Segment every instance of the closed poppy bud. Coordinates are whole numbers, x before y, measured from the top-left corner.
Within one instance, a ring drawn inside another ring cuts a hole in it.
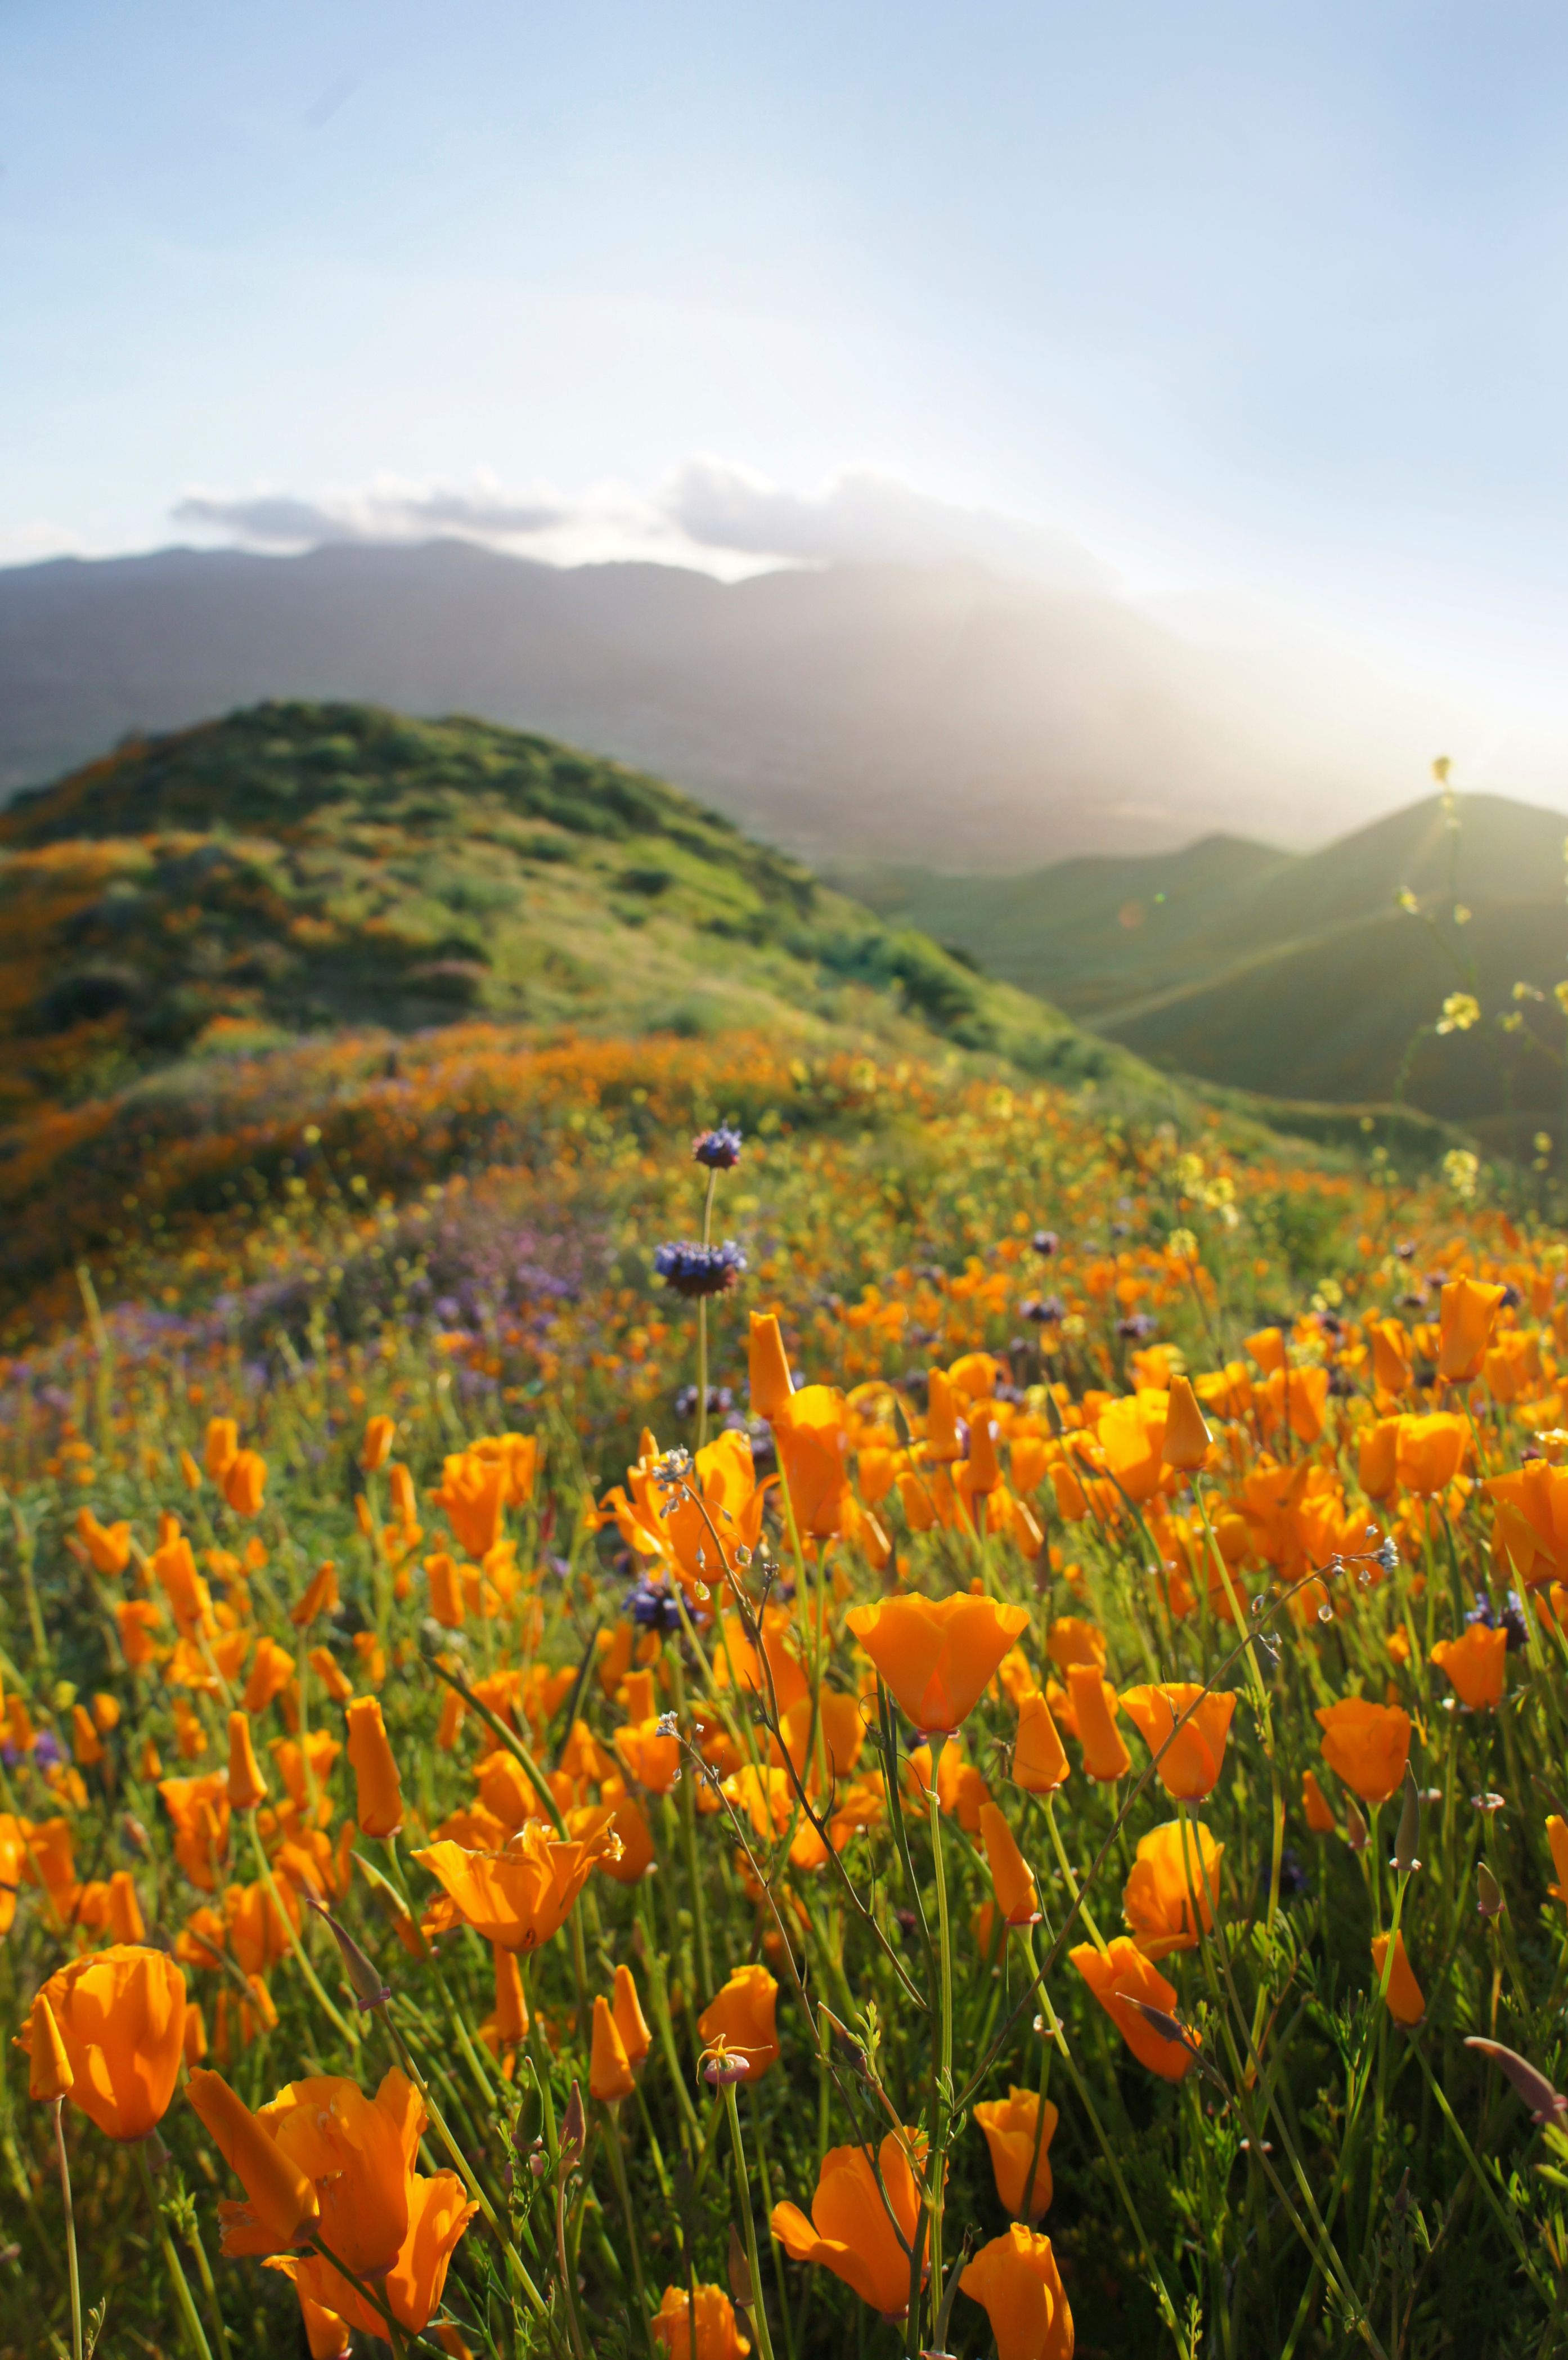
[[[1171,1378],[1161,1455],[1165,1464],[1178,1470],[1193,1472],[1203,1466],[1213,1439],[1189,1379],[1180,1373]]]
[[[220,2074],[198,2068],[190,2074],[187,2095],[222,2155],[244,2185],[248,2202],[244,2205],[226,2203],[220,2208],[224,2223],[223,2249],[227,2254],[279,2253],[300,2243],[320,2217],[320,2201],[312,2179],[288,2155],[269,2128],[255,2116]]]
[[[1047,1700],[1039,1688],[1029,1688],[1019,1697],[1018,1733],[1011,1772],[1012,1781],[1029,1793],[1054,1793],[1070,1776],[1070,1765]]]
[[[984,2245],[958,2278],[961,2290],[986,2311],[999,2360],[1072,2360],[1074,2345],[1073,2323],[1050,2238],[1015,2223],[1003,2236]]]
[[[1117,1937],[1103,1954],[1092,1941],[1074,1947],[1069,1957],[1138,2060],[1160,2077],[1173,2081],[1182,2080],[1192,2061],[1192,2052],[1183,2041],[1167,2039],[1150,2025],[1134,2001],[1173,2016],[1178,1994],[1128,1937]]]
[[[113,1694],[102,1691],[94,1693],[92,1701],[92,1712],[94,1724],[100,1732],[106,1734],[117,1727],[122,1717],[122,1710],[119,1700]]]
[[[466,1604],[461,1569],[448,1552],[438,1552],[423,1561],[429,1586],[430,1614],[445,1628],[461,1629],[466,1621]]]
[[[1301,1784],[1302,1805],[1309,1830],[1315,1834],[1329,1834],[1334,1832],[1335,1823],[1333,1812],[1313,1771],[1308,1770],[1303,1773]]]
[[[266,1798],[269,1790],[258,1766],[254,1750],[248,1715],[240,1710],[229,1715],[229,1767],[227,1791],[231,1808],[242,1810],[252,1809]]]
[[[339,1603],[339,1586],[334,1561],[327,1560],[321,1567],[289,1612],[289,1622],[296,1629],[304,1629],[321,1614],[332,1612]]]
[[[889,2133],[879,2146],[880,2183],[865,2149],[859,2146],[831,2148],[822,2158],[810,2221],[792,2202],[775,2205],[770,2224],[774,2235],[793,2259],[821,2264],[850,2286],[871,2309],[895,2320],[908,2311],[910,2275],[909,2250],[914,2245],[921,2202],[904,2141]],[[909,2132],[909,2146],[918,2156],[923,2141]],[[685,2360],[675,2346],[670,2360]]]
[[[76,2076],[46,1994],[40,1992],[34,2004],[30,2020],[29,2096],[40,2102],[56,2102],[70,2094]]]
[[[493,1944],[495,2005],[493,2016],[481,2027],[481,2038],[497,2057],[504,2047],[514,2047],[528,2036],[529,2018],[516,1952]]]
[[[772,1423],[791,1396],[793,1385],[777,1315],[752,1313],[749,1318],[748,1354],[748,1379],[751,1405],[754,1415]]]
[[[398,1772],[387,1737],[379,1699],[364,1695],[351,1700],[346,1709],[348,1759],[356,1775],[356,1819],[363,1832],[382,1839],[396,1834],[402,1825],[403,1812]]]
[[[1502,1285],[1483,1284],[1464,1276],[1442,1287],[1438,1375],[1447,1382],[1467,1382],[1479,1374],[1506,1289]]]
[[[238,1432],[236,1421],[213,1416],[208,1423],[205,1435],[204,1454],[206,1471],[213,1480],[220,1482],[238,1452]]]
[[[747,2067],[746,2080],[755,2082],[778,2059],[780,2052],[775,2027],[778,1983],[767,1968],[754,1962],[736,1969],[698,2019],[698,2034],[706,2045],[723,2044],[728,2053],[745,2058]]]
[[[208,2042],[201,2008],[196,2002],[187,2002],[182,2044],[182,2051],[188,2069],[200,2065],[208,2052]]]
[[[225,1471],[222,1480],[224,1495],[230,1507],[238,1514],[250,1518],[258,1513],[262,1506],[267,1470],[265,1459],[256,1452],[246,1449],[239,1452]]]
[[[1081,1522],[1088,1514],[1088,1502],[1078,1473],[1064,1461],[1059,1460],[1051,1464],[1050,1473],[1057,1511],[1064,1522]]]
[[[977,2103],[974,2109],[975,2119],[987,2141],[999,2201],[1014,2218],[1035,2222],[1050,2208],[1054,2190],[1048,2152],[1058,2123],[1058,2108],[1049,2102],[1045,2104],[1043,2127],[1040,2121],[1041,2103],[1037,2092],[1014,2086],[1007,2100]],[[1026,2188],[1032,2168],[1032,2187]]]
[[[1387,1986],[1384,1995],[1390,2014],[1398,2024],[1408,2028],[1421,2023],[1425,2014],[1425,2001],[1406,1953],[1402,1931],[1396,1931],[1392,1937],[1393,1957],[1387,1966]],[[1374,1938],[1371,1948],[1374,1969],[1381,1987],[1391,1939],[1386,1935]]]
[[[1361,1487],[1370,1500],[1382,1501],[1394,1490],[1398,1478],[1398,1443],[1401,1420],[1395,1416],[1380,1419],[1363,1431],[1358,1450],[1357,1471]]]
[[[913,1727],[922,1732],[949,1733],[959,1726],[976,1703],[1010,1647],[1029,1625],[1028,1611],[969,1593],[935,1601],[912,1592],[851,1611],[846,1622]]]
[[[1376,1806],[1388,1799],[1403,1783],[1412,1727],[1410,1717],[1401,1708],[1377,1705],[1363,1698],[1348,1698],[1331,1706],[1316,1708],[1315,1716],[1323,1729],[1322,1748],[1326,1764],[1367,1804]]]
[[[813,1385],[800,1389],[779,1406],[772,1420],[775,1440],[796,1524],[802,1533],[818,1537],[834,1536],[842,1530],[852,1497],[846,1473],[849,1446],[844,1396],[835,1387]]]
[[[1206,1691],[1192,1682],[1138,1687],[1122,1693],[1120,1704],[1156,1758],[1157,1775],[1172,1798],[1189,1802],[1203,1800],[1211,1794],[1220,1775],[1236,1699],[1234,1691]]]
[[[1408,1345],[1402,1323],[1389,1319],[1372,1323],[1369,1329],[1373,1346],[1374,1383],[1383,1392],[1392,1393],[1401,1393],[1410,1382],[1411,1372]]]
[[[129,1871],[118,1869],[110,1877],[108,1911],[110,1930],[116,1944],[139,1944],[145,1940],[146,1924],[134,1880]]]
[[[969,1426],[969,1452],[966,1466],[966,1489],[974,1495],[989,1495],[1000,1487],[1002,1479],[996,1448],[996,1430],[987,1415],[985,1403],[975,1404]]]
[[[248,1714],[262,1712],[288,1687],[295,1669],[295,1657],[269,1636],[259,1641],[242,1699]]]
[[[685,2287],[667,2286],[658,2311],[649,2322],[650,2338],[673,2360],[741,2360],[753,2349],[748,2339],[739,2332],[732,2298],[716,2285],[698,2283],[692,2293]]]
[[[179,1453],[179,1461],[182,1478],[189,1489],[193,1491],[200,1490],[203,1479],[201,1468],[187,1448],[181,1448]]]
[[[182,2054],[186,1983],[178,1965],[163,1952],[136,1945],[118,1945],[75,1959],[51,1977],[43,1991],[73,2073],[72,2101],[110,2137],[126,2144],[145,2137],[158,2125],[170,2101]]]
[[[602,1994],[594,1999],[590,2070],[590,2095],[602,2103],[614,2103],[632,2093],[636,2086],[631,2068],[610,2005]]]
[[[385,1465],[389,1456],[396,1430],[396,1421],[388,1415],[375,1415],[367,1421],[358,1463],[365,1473],[376,1473]]]
[[[86,1708],[78,1703],[72,1710],[73,1752],[79,1766],[92,1766],[103,1758],[104,1749],[101,1738]]]
[[[321,1681],[329,1698],[335,1703],[346,1703],[353,1695],[353,1685],[328,1648],[318,1647],[311,1650],[308,1658],[310,1668]]]
[[[1545,1829],[1558,1882],[1548,1889],[1553,1897],[1568,1903],[1568,1825],[1560,1815],[1552,1814],[1546,1819]]]
[[[1030,1926],[1040,1921],[1034,1877],[1021,1855],[1003,1813],[992,1801],[981,1803],[978,1814],[979,1830],[985,1847],[997,1906],[1009,1927]]]
[[[1115,1726],[1113,1716],[1118,1706],[1114,1691],[1094,1666],[1075,1664],[1067,1667],[1069,1695],[1082,1746],[1085,1772],[1099,1783],[1113,1783],[1129,1771],[1132,1758]]]
[[[634,2070],[642,2064],[651,2050],[652,2035],[644,2018],[632,1970],[623,1962],[615,1970],[613,2010],[617,2029],[629,2063]]]
[[[1501,1703],[1506,1681],[1506,1660],[1508,1634],[1505,1624],[1491,1628],[1474,1622],[1459,1639],[1439,1641],[1431,1651],[1431,1661],[1442,1670],[1465,1705],[1472,1710],[1494,1710]]]
[[[963,1454],[958,1434],[955,1398],[951,1381],[944,1371],[933,1368],[929,1373],[926,1441],[929,1457],[939,1462],[953,1462]]]

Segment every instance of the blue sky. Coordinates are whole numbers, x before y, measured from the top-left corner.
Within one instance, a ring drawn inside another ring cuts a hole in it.
[[[1092,5],[380,5],[5,0],[0,8],[0,559],[257,531],[256,495],[287,496],[356,529],[404,529],[463,503],[504,519],[551,508],[550,555],[664,546],[727,567],[756,557],[723,543],[679,469],[708,453],[730,507],[760,479],[843,520],[822,487],[844,470],[872,470],[922,497],[1072,533],[1139,591],[1211,588],[1273,598],[1520,705],[1568,715],[1560,654],[1568,621],[1568,15],[1559,6],[1098,0]]]

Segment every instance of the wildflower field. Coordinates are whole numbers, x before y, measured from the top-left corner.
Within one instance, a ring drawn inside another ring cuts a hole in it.
[[[1568,1421],[1563,1247],[1464,1160],[1430,1184],[1321,1160],[1204,1116],[985,1077],[953,1061],[789,1054],[748,1038],[537,1043],[471,1025],[412,1043],[391,1076],[354,1039],[235,1069],[248,1117],[149,1147],[140,1186],[112,1120],[62,1110],[34,1167],[28,1341],[0,1372],[5,1746],[0,1790],[2,2348],[5,2353],[394,2353],[729,2355],[1419,2354],[1568,2351],[1563,2003],[1568,1965]]]

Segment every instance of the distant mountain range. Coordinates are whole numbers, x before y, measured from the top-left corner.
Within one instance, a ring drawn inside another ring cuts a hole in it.
[[[880,912],[978,957],[987,972],[1034,991],[1151,1062],[1214,1082],[1295,1100],[1387,1103],[1400,1085],[1410,1104],[1472,1129],[1501,1149],[1526,1154],[1538,1124],[1568,1152],[1568,1016],[1553,991],[1568,976],[1563,815],[1493,795],[1457,797],[1452,817],[1432,796],[1306,856],[1285,855],[1252,841],[1215,835],[1172,854],[1130,858],[1079,858],[1009,879],[840,863],[834,880]],[[1476,999],[1479,1020],[1436,1033],[1444,1000],[1456,992]]]
[[[59,561],[0,571],[0,793],[45,781],[129,735],[166,730],[263,698],[362,699],[428,716],[459,712],[540,731],[675,779],[745,825],[811,859],[850,857],[1010,870],[1079,853],[1146,853],[1215,830],[1309,845],[1396,801],[1445,741],[1442,710],[1351,667],[1290,700],[1271,666],[1094,585],[1051,588],[961,563],[774,571],[732,585],[679,568],[637,563],[555,568],[451,542],[330,545],[293,558],[180,549],[103,562]]]

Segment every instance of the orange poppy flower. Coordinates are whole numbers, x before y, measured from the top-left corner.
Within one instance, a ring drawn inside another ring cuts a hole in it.
[[[226,1772],[212,1772],[201,1776],[166,1779],[158,1786],[174,1828],[176,1858],[190,1881],[201,1890],[210,1892],[216,1888],[216,1868],[227,1851],[231,1811]]]
[[[1379,1705],[1363,1698],[1348,1698],[1331,1706],[1316,1708],[1315,1715],[1323,1732],[1321,1745],[1327,1765],[1363,1802],[1374,1807],[1388,1799],[1402,1784],[1409,1754],[1412,1721],[1401,1708]]]
[[[326,1560],[320,1568],[289,1612],[289,1620],[294,1628],[304,1629],[321,1613],[332,1612],[339,1602],[339,1586],[334,1560]]]
[[[365,1430],[359,1459],[360,1469],[367,1474],[381,1470],[388,1459],[396,1432],[396,1421],[388,1415],[375,1415],[368,1420]]]
[[[346,1707],[348,1760],[356,1776],[356,1817],[362,1831],[373,1837],[383,1838],[396,1834],[402,1825],[403,1810],[398,1772],[387,1736],[379,1700],[371,1695],[354,1698]]]
[[[755,1551],[760,1538],[767,1485],[757,1486],[749,1439],[742,1430],[727,1429],[695,1455],[691,1472],[681,1485],[665,1492],[654,1485],[651,1505],[662,1542],[685,1584],[713,1589],[738,1567],[740,1550]]]
[[[1358,1449],[1357,1470],[1360,1485],[1370,1500],[1380,1501],[1389,1496],[1399,1480],[1398,1442],[1402,1419],[1397,1415],[1379,1419],[1363,1431]]]
[[[220,1483],[238,1451],[238,1429],[236,1421],[214,1416],[208,1421],[204,1443],[204,1462],[208,1475]]]
[[[1018,1700],[1018,1725],[1011,1772],[1012,1781],[1029,1793],[1054,1793],[1070,1776],[1070,1765],[1047,1700],[1038,1688],[1026,1689]]]
[[[312,2177],[279,2146],[269,2128],[254,2114],[219,2073],[198,2069],[190,2074],[187,2095],[223,2158],[245,2187],[247,2202],[244,2205],[226,2201],[219,2206],[224,2227],[223,2249],[227,2254],[276,2254],[294,2245],[311,2232],[320,2215],[320,2202]]]
[[[1027,1927],[1038,1923],[1040,1918],[1034,1876],[1022,1857],[1006,1818],[996,1804],[988,1800],[979,1805],[978,1830],[984,1843],[996,1905],[1008,1927]]]
[[[1016,2223],[1001,2236],[984,2245],[960,2275],[959,2289],[986,2311],[999,2360],[1072,2360],[1074,2345],[1073,2323],[1050,2238]]]
[[[1131,1757],[1114,1724],[1120,1704],[1114,1689],[1094,1666],[1075,1664],[1068,1666],[1068,1691],[1087,1775],[1100,1783],[1114,1783],[1131,1768]]]
[[[126,2143],[146,2137],[161,2120],[170,2102],[182,2057],[187,1989],[183,1973],[164,1951],[118,1943],[100,1952],[80,1956],[57,1972],[41,1989],[72,2074],[71,2100],[111,2138]],[[31,2057],[41,2032],[31,2020],[23,2038]]]
[[[1135,1394],[1115,1398],[1102,1410],[1095,1426],[1095,1437],[1104,1455],[1104,1462],[1121,1493],[1135,1504],[1143,1504],[1159,1490],[1167,1471],[1162,1450],[1168,1411],[1167,1394],[1160,1389],[1145,1389]]]
[[[107,1577],[117,1577],[125,1572],[131,1556],[131,1532],[129,1523],[123,1520],[106,1527],[102,1524],[90,1508],[82,1507],[78,1513],[76,1523],[77,1535],[87,1551],[95,1570]]]
[[[1446,1490],[1465,1463],[1469,1439],[1467,1421],[1453,1413],[1438,1412],[1424,1415],[1402,1415],[1396,1426],[1396,1461],[1399,1482],[1409,1491],[1429,1497]]]
[[[851,1611],[846,1621],[910,1723],[920,1732],[951,1733],[973,1709],[1009,1648],[1029,1624],[1028,1611],[964,1592],[937,1601],[912,1592]]]
[[[1116,1937],[1103,1954],[1091,1941],[1074,1947],[1068,1955],[1138,2060],[1164,2080],[1181,2081],[1193,2061],[1190,2049],[1183,2042],[1166,2039],[1130,2002],[1136,1999],[1170,2016],[1175,2013],[1178,1994],[1130,1938]]]
[[[889,2133],[880,2144],[881,2189],[863,2147],[844,2147],[828,2149],[822,2160],[810,2220],[790,2202],[775,2205],[771,2217],[772,2232],[793,2259],[822,2264],[850,2286],[871,2308],[891,2320],[907,2315],[912,2268],[893,2223],[911,2249],[916,2240],[920,2202],[905,2141]],[[915,2133],[905,2132],[909,2148],[919,2157],[921,2143]]]
[[[1225,1850],[1201,1823],[1174,1821],[1158,1827],[1140,1839],[1123,1895],[1124,1916],[1138,1946],[1147,1959],[1157,1961],[1172,1952],[1195,1948],[1201,1931],[1211,1930],[1219,1896],[1220,1865]]]
[[[612,2104],[631,2094],[637,2086],[628,2058],[610,2003],[601,1994],[594,1996],[589,2082],[591,2098]]]
[[[237,1452],[226,1469],[221,1480],[228,1505],[237,1513],[248,1518],[259,1513],[263,1502],[267,1471],[267,1461],[256,1451],[247,1449]]]
[[[49,2103],[68,2097],[74,2084],[74,2070],[46,1994],[40,1992],[35,2001],[29,2023],[29,2096],[36,2101]]]
[[[1335,1824],[1334,1815],[1314,1773],[1309,1769],[1302,1774],[1302,1805],[1309,1830],[1315,1834],[1334,1833]]]
[[[634,1975],[630,1967],[623,1962],[615,1970],[612,2011],[624,2049],[634,2070],[645,2061],[651,2049],[652,2034],[643,2016]]]
[[[1506,1683],[1506,1664],[1508,1633],[1503,1624],[1492,1629],[1475,1622],[1458,1639],[1438,1641],[1432,1650],[1430,1660],[1443,1672],[1464,1704],[1473,1710],[1496,1709],[1501,1702]]]
[[[1221,1775],[1227,1736],[1236,1704],[1235,1691],[1206,1691],[1194,1682],[1139,1686],[1122,1693],[1119,1703],[1156,1758],[1157,1777],[1175,1800],[1202,1801],[1211,1794]]]
[[[1091,1665],[1103,1671],[1106,1657],[1106,1644],[1103,1632],[1094,1624],[1081,1617],[1062,1616],[1052,1620],[1047,1637],[1046,1653],[1053,1666],[1063,1673],[1074,1664]]]
[[[772,1424],[789,1403],[793,1392],[793,1383],[776,1313],[749,1314],[748,1353],[748,1383],[753,1414]]]
[[[727,2051],[746,2058],[748,2081],[757,2081],[779,2058],[780,2050],[775,2027],[778,1983],[768,1969],[757,1962],[737,1967],[698,2019],[698,2033],[705,2045],[723,2042]]]
[[[742,2360],[752,2349],[749,2340],[739,2332],[731,2298],[717,2285],[697,2283],[693,2299],[686,2287],[667,2286],[659,2309],[649,2322],[649,2335],[675,2360]]]
[[[153,1658],[156,1644],[155,1634],[161,1620],[161,1612],[154,1601],[143,1599],[121,1601],[114,1607],[114,1618],[120,1644],[128,1666],[143,1669]]]
[[[1170,1385],[1168,1413],[1162,1438],[1161,1454],[1166,1465],[1181,1471],[1194,1471],[1204,1467],[1213,1439],[1190,1381],[1183,1375],[1173,1375]]]
[[[565,1921],[595,1862],[615,1841],[608,1809],[593,1813],[597,1823],[581,1838],[554,1841],[539,1820],[531,1820],[495,1853],[465,1851],[452,1840],[439,1841],[414,1855],[441,1883],[463,1918],[488,1939],[506,1949],[529,1952],[552,1938]]]
[[[1395,2022],[1409,2028],[1420,2023],[1425,2016],[1425,2000],[1406,1953],[1402,1929],[1392,1935],[1393,1959],[1388,1969],[1388,1983],[1384,1999]],[[1371,1947],[1374,1972],[1381,1983],[1390,1943],[1390,1937],[1384,1935],[1374,1938]]]
[[[1053,2180],[1048,2155],[1058,2122],[1058,2108],[1047,2101],[1041,2127],[1041,2103],[1036,2092],[1013,2086],[1007,2099],[977,2103],[974,2109],[975,2119],[987,2141],[998,2197],[1006,2211],[1016,2219],[1035,2222],[1048,2211],[1053,2197]],[[1033,2164],[1032,2186],[1025,2191]]]
[[[847,1475],[849,1446],[844,1394],[837,1389],[819,1384],[803,1388],[780,1405],[773,1420],[775,1440],[797,1529],[803,1535],[827,1537],[840,1531],[850,1495]]]
[[[443,1481],[430,1496],[444,1515],[461,1547],[473,1558],[482,1559],[499,1539],[507,1479],[506,1464],[500,1459],[487,1459],[472,1450],[447,1455],[443,1463]]]
[[[1442,1288],[1438,1376],[1447,1382],[1468,1382],[1480,1373],[1506,1289],[1461,1276]]]

